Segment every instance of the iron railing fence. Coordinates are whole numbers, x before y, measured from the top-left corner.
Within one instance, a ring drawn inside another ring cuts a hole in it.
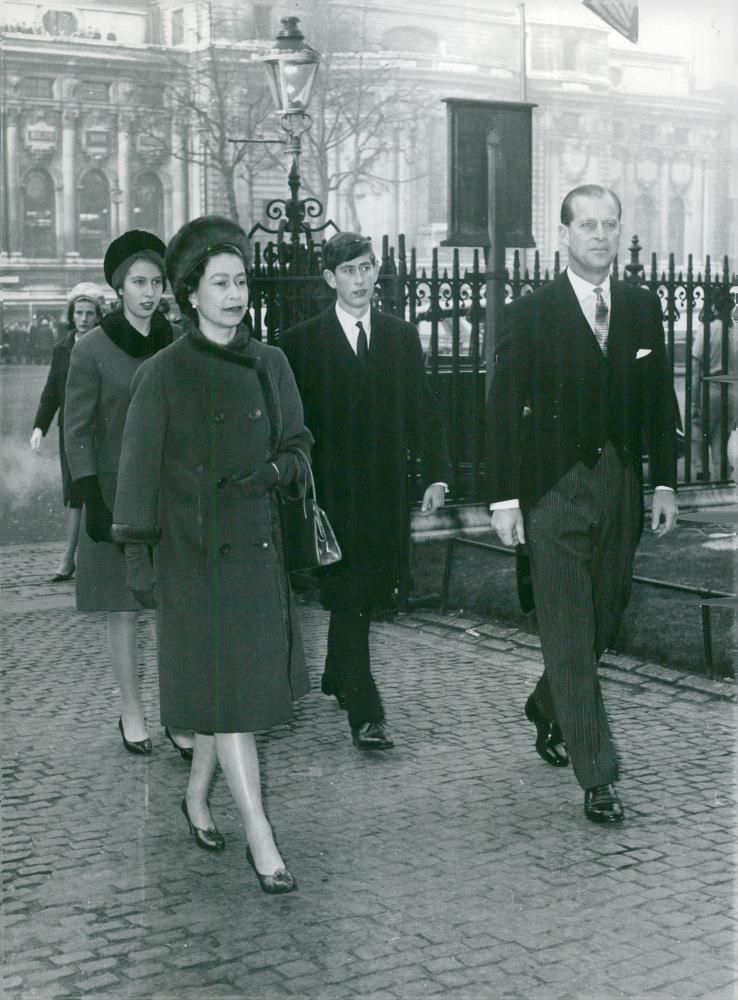
[[[419,265],[415,249],[408,250],[403,236],[399,237],[396,252],[385,236],[382,241],[381,263],[375,298],[376,307],[417,324],[426,353],[428,374],[444,415],[453,472],[450,494],[458,502],[478,502],[486,500],[484,474],[484,413],[485,397],[484,330],[486,280],[484,255],[474,249],[470,263],[462,267],[459,249],[453,250],[451,266],[440,266],[438,249],[433,250],[430,266]],[[707,257],[702,271],[696,271],[690,254],[686,269],[676,269],[674,255],[669,255],[668,269],[659,271],[654,253],[648,271],[640,261],[641,247],[634,236],[628,252],[630,260],[620,271],[617,259],[614,263],[614,275],[654,291],[661,300],[667,347],[681,419],[679,481],[726,481],[732,477],[731,455],[736,414],[737,385],[700,380],[701,374],[737,373],[735,316],[738,299],[738,276],[730,271],[727,256],[718,270]],[[333,301],[333,294],[322,279],[321,246],[257,245],[249,279],[256,336],[276,344],[281,331],[319,312]],[[505,298],[508,302],[545,284],[560,274],[560,257],[556,252],[552,270],[541,268],[539,252],[533,254],[532,268],[525,266],[517,250],[506,273]],[[700,367],[693,356],[696,349]]]

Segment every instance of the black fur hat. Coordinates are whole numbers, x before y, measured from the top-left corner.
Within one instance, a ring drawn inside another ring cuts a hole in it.
[[[104,257],[103,268],[106,280],[112,287],[117,289],[124,279],[128,269],[136,259],[144,258],[150,260],[160,268],[164,278],[164,265],[165,243],[154,234],[140,230],[131,230],[116,238],[109,246]],[[129,265],[121,273],[121,265]]]
[[[182,290],[184,280],[200,265],[210,257],[218,253],[227,252],[237,253],[247,266],[249,258],[248,239],[243,229],[236,223],[224,216],[210,215],[197,218],[185,224],[172,238],[167,246],[165,260],[166,272],[174,294],[179,299],[178,293]]]

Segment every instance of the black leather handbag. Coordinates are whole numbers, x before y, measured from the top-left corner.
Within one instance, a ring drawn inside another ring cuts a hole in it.
[[[296,453],[301,457],[304,468],[305,488],[304,496],[299,499],[284,499],[280,505],[280,513],[287,571],[307,570],[333,564],[342,558],[341,550],[327,516],[317,502],[314,479],[310,463],[305,453],[298,449]]]

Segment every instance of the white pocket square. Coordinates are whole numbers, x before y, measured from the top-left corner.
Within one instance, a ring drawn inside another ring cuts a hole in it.
[[[652,351],[651,349],[641,348],[637,350],[636,360],[640,359],[649,355]]]

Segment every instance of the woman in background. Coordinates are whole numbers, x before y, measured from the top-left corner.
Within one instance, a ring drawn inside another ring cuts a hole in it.
[[[101,304],[103,296],[101,289],[91,282],[83,282],[76,285],[68,295],[67,324],[68,335],[53,348],[51,363],[34,421],[30,444],[33,452],[39,452],[42,439],[47,433],[54,418],[58,414],[59,440],[59,456],[61,468],[63,501],[65,506],[69,508],[64,555],[51,582],[63,582],[71,579],[75,571],[75,555],[78,543],[82,509],[82,501],[72,481],[64,446],[64,407],[66,383],[72,349],[77,340],[99,323],[103,316]]]
[[[114,538],[125,545],[129,586],[144,601],[154,600],[154,573],[148,549],[156,545],[161,721],[173,728],[196,731],[191,777],[181,807],[198,846],[215,852],[223,849],[225,840],[214,825],[207,800],[217,760],[239,810],[248,839],[247,856],[265,893],[292,892],[297,886],[278,849],[262,804],[259,762],[254,733],[290,719],[294,700],[309,690],[304,655],[282,550],[278,508],[278,491],[300,489],[301,452],[307,455],[313,438],[304,426],[301,401],[287,360],[278,348],[255,341],[245,320],[248,297],[246,270],[248,243],[243,229],[227,219],[210,215],[188,223],[171,239],[166,256],[167,273],[184,319],[185,335],[142,367],[137,374],[125,429],[115,507]]]
[[[120,308],[103,317],[99,325],[73,346],[66,390],[65,415],[65,447],[74,485],[84,504],[84,531],[80,537],[76,582],[77,611],[84,612],[107,612],[110,658],[122,701],[118,725],[124,746],[130,753],[147,755],[152,752],[139,687],[137,641],[137,613],[143,606],[126,587],[124,555],[112,542],[110,532],[122,435],[130,398],[131,379],[142,362],[173,341],[170,326],[157,309],[164,287],[163,241],[148,232],[133,230],[113,240],[104,257],[104,276],[118,296]],[[191,749],[186,736],[176,741],[168,731],[167,735],[184,757],[191,758]]]

